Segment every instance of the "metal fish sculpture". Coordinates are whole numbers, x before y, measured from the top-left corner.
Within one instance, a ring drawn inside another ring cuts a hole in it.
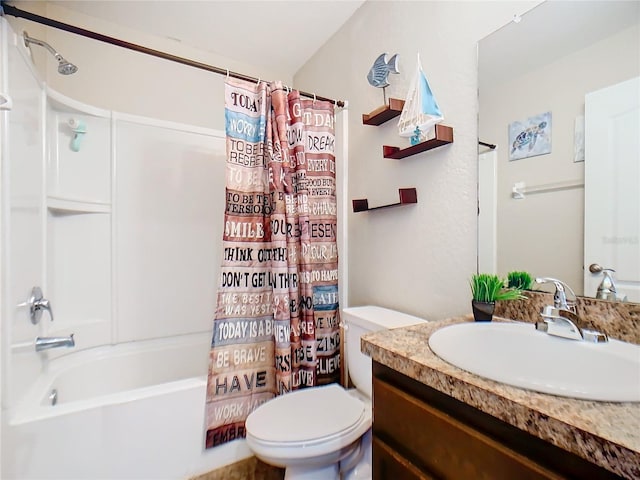
[[[389,73],[399,74],[398,65],[398,54],[393,55],[387,62],[386,58],[387,54],[383,53],[376,59],[367,75],[367,79],[370,85],[374,87],[381,88],[387,87],[389,84],[387,81]]]

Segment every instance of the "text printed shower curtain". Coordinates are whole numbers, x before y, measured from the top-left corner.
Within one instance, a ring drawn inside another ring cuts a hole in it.
[[[256,407],[275,396],[297,389],[340,381],[340,341],[338,299],[338,257],[336,237],[336,210],[334,106],[328,102],[301,99],[298,92],[286,93],[281,84],[251,83],[229,78],[225,86],[226,153],[226,204],[223,239],[223,256],[210,355],[206,403],[206,448],[212,447],[245,436],[244,420]],[[303,429],[306,419],[300,418]]]

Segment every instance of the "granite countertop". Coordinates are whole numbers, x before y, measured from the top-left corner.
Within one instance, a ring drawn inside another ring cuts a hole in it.
[[[625,478],[640,479],[640,403],[622,403],[587,401],[539,393],[507,385],[477,376],[453,366],[436,356],[428,346],[428,340],[431,334],[444,326],[473,320],[472,315],[433,322],[428,322],[407,327],[380,331],[364,335],[361,340],[362,351],[374,360],[418,381],[563,449],[574,453]],[[494,317],[494,321],[509,321]]]

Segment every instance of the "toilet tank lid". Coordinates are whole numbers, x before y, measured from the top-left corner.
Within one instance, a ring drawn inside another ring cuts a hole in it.
[[[428,320],[397,311],[377,306],[370,305],[368,306],[350,307],[342,309],[343,319],[347,324],[355,324],[370,331],[403,327],[425,322]]]

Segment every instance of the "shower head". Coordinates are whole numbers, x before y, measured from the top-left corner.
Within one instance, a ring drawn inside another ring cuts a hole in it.
[[[78,69],[78,67],[64,59],[63,57],[58,55],[57,57],[56,57],[59,63],[58,68],[58,72],[63,75],[69,75],[75,73]]]
[[[23,33],[25,47],[29,47],[31,43],[32,44],[38,45],[43,47],[49,51],[56,59],[58,62],[58,73],[65,75],[69,75],[75,73],[78,69],[78,67],[64,59],[60,54],[47,43],[29,36],[25,30]]]

